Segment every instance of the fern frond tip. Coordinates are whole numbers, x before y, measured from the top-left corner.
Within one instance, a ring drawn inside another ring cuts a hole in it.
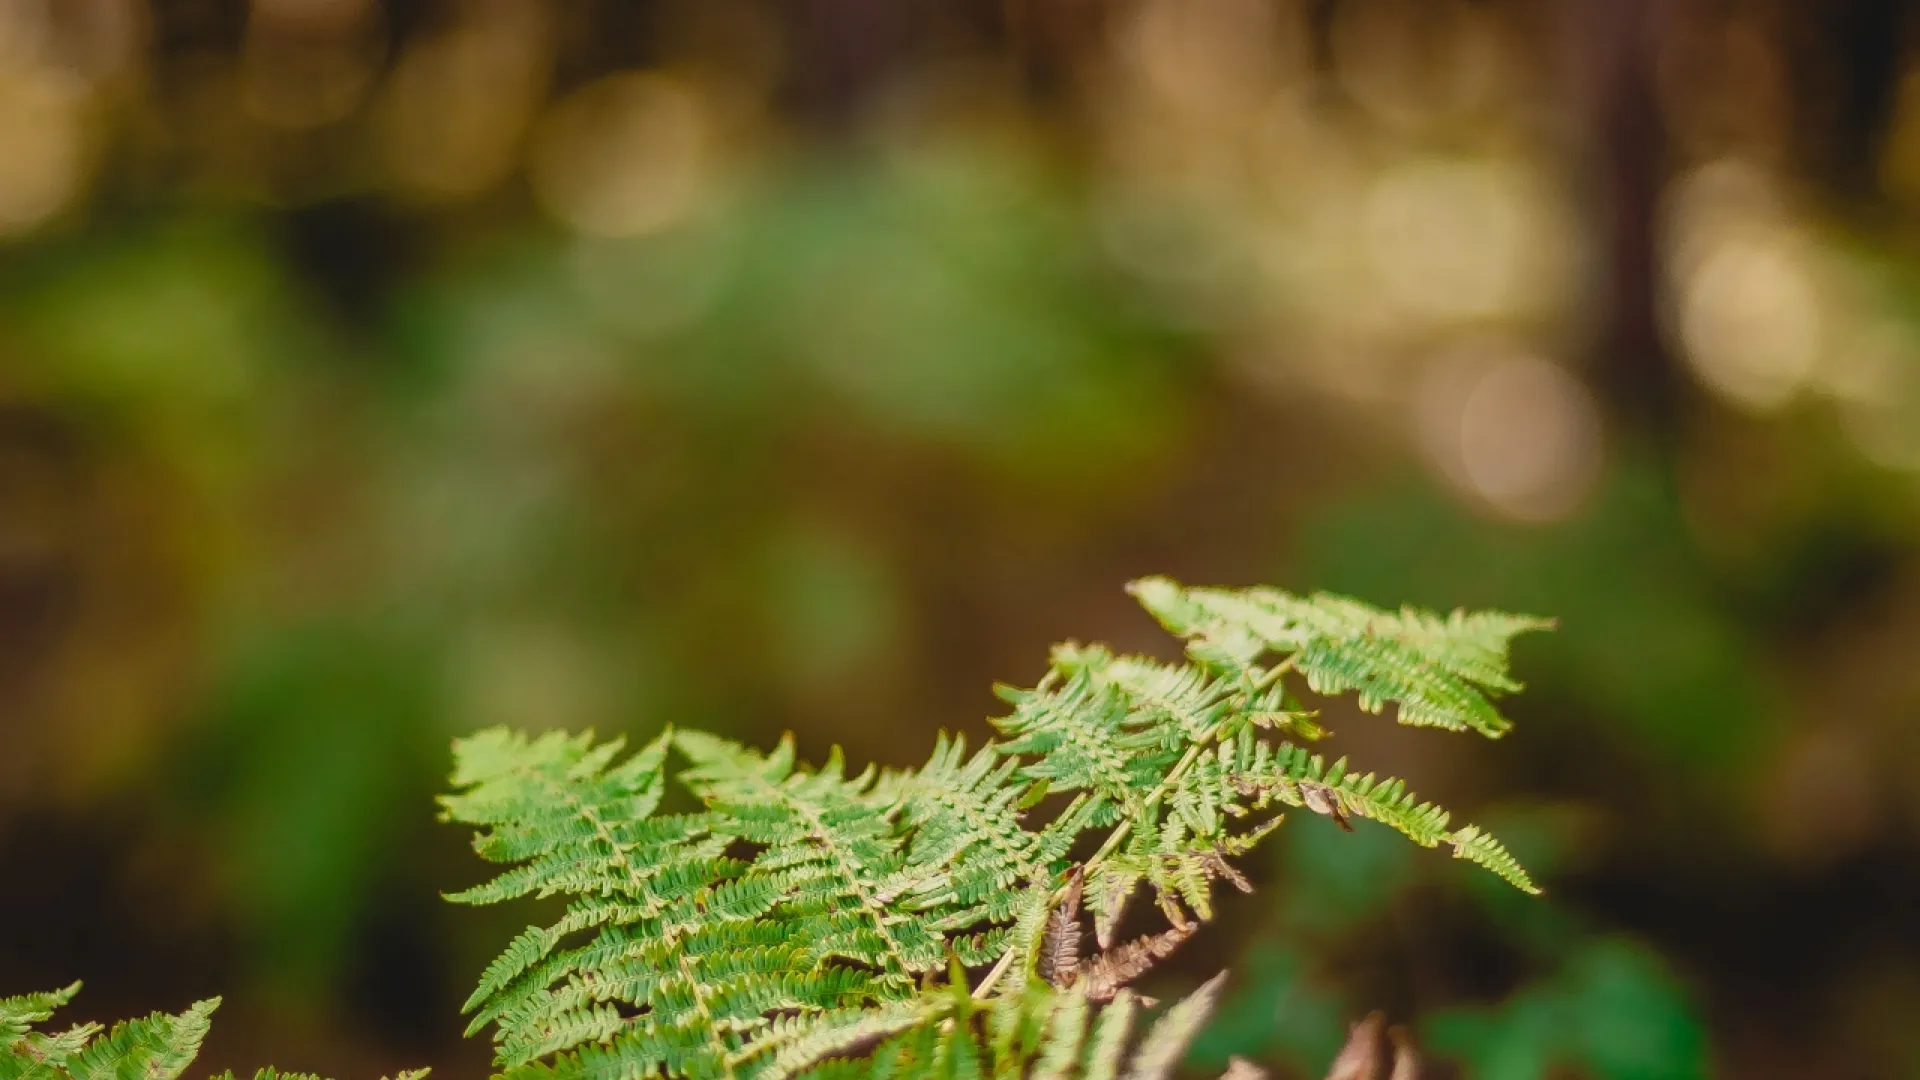
[[[1447,837],[1455,858],[1466,859],[1494,873],[1518,889],[1531,895],[1540,895],[1544,891],[1533,882],[1529,874],[1498,839],[1476,826],[1469,825],[1460,829]]]

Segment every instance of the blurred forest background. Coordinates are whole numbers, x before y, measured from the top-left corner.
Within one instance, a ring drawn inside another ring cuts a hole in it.
[[[1562,629],[1520,645],[1516,734],[1493,746],[1337,715],[1335,742],[1503,833],[1549,888],[1541,902],[1371,828],[1292,819],[1258,881],[1162,980],[1172,990],[1230,964],[1237,980],[1195,1066],[1243,1053],[1290,1077],[1319,1076],[1353,1018],[1383,1008],[1451,1075],[1491,1079],[1920,1078],[1920,12],[1881,0],[0,0],[0,994],[87,980],[76,1019],[107,1019],[226,994],[205,1067],[274,1065],[346,1076],[426,1063],[448,1078],[484,1075],[488,1046],[459,1038],[458,1006],[485,962],[529,917],[449,908],[437,896],[483,876],[460,832],[432,821],[452,735],[490,724],[649,733],[668,721],[899,765],[922,761],[936,728],[984,732],[992,681],[1032,682],[1052,641],[1077,636],[1165,654],[1170,645],[1120,589],[1137,574],[1555,614]]]

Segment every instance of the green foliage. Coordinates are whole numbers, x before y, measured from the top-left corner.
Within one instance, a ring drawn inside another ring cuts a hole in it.
[[[1567,629],[1533,654],[1537,670],[1582,706],[1569,719],[1589,716],[1626,741],[1636,757],[1685,767],[1696,779],[1673,792],[1689,801],[1687,815],[1718,833],[1729,825],[1714,817],[1733,803],[1724,784],[1744,785],[1747,772],[1768,758],[1781,735],[1777,691],[1769,688],[1753,607],[1700,577],[1697,531],[1685,521],[1657,468],[1629,459],[1605,479],[1588,513],[1548,527],[1517,527],[1474,516],[1429,486],[1401,486],[1334,507],[1304,527],[1301,555],[1311,577],[1360,594],[1403,597],[1419,602],[1462,595],[1484,604],[1537,607],[1563,615]],[[1694,839],[1678,834],[1666,838],[1684,846]]]
[[[1675,981],[1645,949],[1623,940],[1601,939],[1585,944],[1549,979],[1520,991],[1494,1009],[1450,1009],[1432,1017],[1424,1026],[1426,1045],[1462,1060],[1471,1076],[1492,1080],[1530,1080],[1559,1068],[1573,1067],[1600,1080],[1697,1080],[1709,1074],[1705,1033]]]
[[[570,900],[556,923],[528,928],[488,967],[468,1004],[474,1032],[491,1025],[506,1079],[666,1076],[745,1078],[1027,1075],[1163,1077],[1177,1062],[1218,995],[1219,979],[1169,1010],[1130,1048],[1134,981],[1211,919],[1214,882],[1252,888],[1231,862],[1277,825],[1273,803],[1382,822],[1427,848],[1443,844],[1529,893],[1534,884],[1497,840],[1410,795],[1401,781],[1356,773],[1299,746],[1324,734],[1288,691],[1293,672],[1319,692],[1354,690],[1370,712],[1396,704],[1401,722],[1497,736],[1508,728],[1493,699],[1520,687],[1505,672],[1509,639],[1542,621],[1498,614],[1382,612],[1336,596],[1293,597],[1275,590],[1192,589],[1150,578],[1131,590],[1186,645],[1190,663],[1175,666],[1072,643],[1056,648],[1048,674],[1032,689],[1001,688],[1012,713],[993,722],[1004,739],[969,754],[962,740],[942,736],[920,770],[848,773],[837,749],[820,768],[801,766],[790,738],[766,755],[704,733],[669,730],[635,753],[585,735],[484,732],[456,744],[455,793],[443,797],[444,818],[477,826],[476,852],[508,870],[450,899],[471,904],[560,895]],[[1144,884],[1167,928],[1116,942],[1123,913]],[[678,780],[698,801],[693,812],[658,815],[674,761]],[[1091,910],[1097,952],[1080,958],[1082,899]]]
[[[77,982],[61,990],[0,999],[0,1080],[172,1080],[182,1075],[195,1058],[210,1026],[210,1017],[221,1001],[217,998],[202,1000],[179,1015],[156,1013],[142,1019],[119,1023],[103,1036],[99,1024],[82,1024],[51,1036],[31,1030],[34,1025],[48,1020],[81,989]],[[255,1080],[314,1080],[318,1078],[276,1072],[269,1068],[256,1073]],[[418,1080],[426,1075],[425,1069],[402,1074],[395,1080]],[[231,1071],[218,1080],[235,1080]]]

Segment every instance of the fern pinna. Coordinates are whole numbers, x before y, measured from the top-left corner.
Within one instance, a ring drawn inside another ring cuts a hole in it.
[[[218,997],[197,1002],[181,1015],[156,1014],[118,1024],[103,1036],[100,1024],[82,1024],[52,1035],[32,1030],[70,1002],[81,986],[75,983],[61,990],[0,999],[0,1080],[172,1080],[183,1075],[196,1056],[210,1026],[210,1017],[220,1004]],[[255,1074],[254,1080],[319,1080],[309,1075],[282,1073],[268,1067]],[[419,1080],[426,1075],[426,1069],[401,1074],[396,1080]],[[216,1080],[236,1080],[230,1071]]]
[[[997,1076],[1155,1077],[1169,1074],[1217,992],[1218,980],[1169,1010],[1136,1042],[1128,1034],[1141,1001],[1126,986],[1210,919],[1215,883],[1251,888],[1232,862],[1277,823],[1271,804],[1381,822],[1426,847],[1443,846],[1532,893],[1532,881],[1498,841],[1384,780],[1304,748],[1324,734],[1289,691],[1290,676],[1325,695],[1353,691],[1368,712],[1395,703],[1400,722],[1499,736],[1509,727],[1493,700],[1520,687],[1507,673],[1508,641],[1544,621],[1501,614],[1386,612],[1335,595],[1192,588],[1154,577],[1129,588],[1186,647],[1188,663],[1170,664],[1069,643],[1055,649],[1048,674],[1031,690],[1000,689],[1012,711],[993,721],[1002,738],[969,753],[962,739],[942,736],[921,769],[849,773],[836,749],[818,769],[799,764],[790,738],[766,755],[698,731],[669,731],[624,758],[622,744],[555,732],[531,738],[497,729],[460,741],[444,818],[478,826],[477,853],[511,869],[450,899],[473,904],[558,894],[570,899],[557,923],[527,928],[486,970],[469,1003],[473,1033],[492,1024],[501,1076],[512,1079]],[[1165,929],[1119,941],[1122,914],[1143,891],[1158,908]],[[674,764],[698,811],[657,814]]]

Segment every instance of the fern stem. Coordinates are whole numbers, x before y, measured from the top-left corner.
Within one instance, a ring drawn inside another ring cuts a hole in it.
[[[1212,745],[1218,735],[1221,725],[1216,723],[1190,745],[1182,757],[1162,780],[1142,806],[1143,814],[1120,822],[1108,836],[1101,846],[1083,865],[1084,870],[1090,871],[1122,844],[1142,815],[1156,811],[1167,792],[1173,790],[1205,749]],[[1014,961],[1018,949],[1010,947],[982,979],[972,992],[974,1000],[984,1000]],[[1271,686],[1294,667],[1294,657],[1290,656],[1269,670],[1252,684],[1256,693]],[[1067,885],[1055,890],[1050,902],[1056,903],[1065,895]]]
[[[1254,681],[1253,686],[1255,691],[1265,690],[1270,687],[1294,667],[1298,652],[1289,656],[1263,674],[1259,679]]]
[[[1018,952],[1018,948],[1010,947],[1008,949],[972,991],[971,996],[976,1000],[984,1000],[998,981],[1011,966]]]
[[[1141,807],[1144,814],[1156,810],[1162,797],[1184,774],[1205,747],[1212,741],[1220,726],[1216,724],[1200,739],[1195,741],[1174,768]],[[974,989],[971,996],[976,1000],[984,1000],[998,981],[1012,964],[1020,950],[1020,946],[1010,946]],[[1117,826],[1098,851],[1083,864],[1083,869],[1090,870],[1122,842],[1131,830],[1134,821],[1131,817]],[[1048,906],[1059,902],[1071,886],[1062,886],[1052,892]]]
[[[1190,745],[1186,752],[1142,806],[1142,815],[1156,811],[1164,794],[1181,778],[1203,750],[1212,740],[1218,729],[1217,725],[1209,729],[1203,738]],[[1084,864],[1089,871],[1096,866],[1125,840],[1138,817],[1133,817],[1120,822],[1095,853]]]

